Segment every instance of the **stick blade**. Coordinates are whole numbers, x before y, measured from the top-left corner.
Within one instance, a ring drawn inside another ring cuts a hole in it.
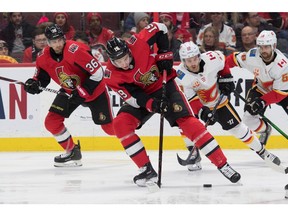
[[[148,190],[150,193],[154,193],[160,190],[160,188],[156,182],[151,180],[147,180],[149,181],[146,181],[146,185],[148,189]]]

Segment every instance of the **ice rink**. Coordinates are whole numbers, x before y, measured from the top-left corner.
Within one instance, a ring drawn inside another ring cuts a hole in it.
[[[71,204],[97,204],[114,204],[131,204],[127,206],[139,206],[134,204],[162,204],[191,204],[225,204],[276,204],[278,211],[281,204],[288,204],[288,199],[285,199],[285,186],[288,182],[288,176],[277,172],[268,167],[260,157],[250,150],[224,150],[229,162],[242,176],[240,184],[232,184],[202,155],[202,171],[190,172],[184,167],[180,166],[177,161],[176,152],[183,158],[186,158],[188,152],[182,150],[176,151],[163,151],[162,187],[157,193],[150,193],[147,188],[140,188],[132,182],[133,177],[138,173],[138,169],[123,151],[99,152],[83,151],[82,167],[72,168],[54,168],[53,163],[53,158],[62,152],[0,152],[0,204]],[[272,149],[271,151],[281,158],[283,164],[288,165],[288,150],[278,150]],[[158,168],[158,151],[148,151],[149,155],[156,172]],[[212,184],[212,188],[203,188],[203,184]],[[135,211],[141,211],[141,206]],[[285,205],[287,212],[288,206]]]

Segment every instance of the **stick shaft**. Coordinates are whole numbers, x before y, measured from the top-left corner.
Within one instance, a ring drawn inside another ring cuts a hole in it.
[[[69,97],[71,96],[67,93],[55,90],[55,89],[46,88],[39,86],[39,89],[45,91],[61,95],[65,95],[65,96]],[[20,81],[4,77],[0,76],[0,80],[1,80],[17,84],[24,85],[26,85],[21,81]]]
[[[162,169],[162,164],[163,146],[163,141],[164,123],[164,112],[162,111],[160,118],[160,124],[159,141],[159,149],[158,166],[158,180],[157,184],[160,189],[161,187]],[[163,99],[166,95],[166,88],[167,76],[167,72],[165,69],[163,72],[162,90],[162,97]]]

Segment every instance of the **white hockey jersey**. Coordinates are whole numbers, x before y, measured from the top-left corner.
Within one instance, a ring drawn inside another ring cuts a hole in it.
[[[235,55],[239,67],[245,68],[254,74],[257,82],[257,86],[259,90],[266,94],[267,93],[273,90],[277,91],[283,94],[288,94],[288,60],[277,48],[275,51],[277,55],[274,61],[267,66],[260,57],[259,50],[256,48],[250,50],[246,53],[247,52],[242,52]]]
[[[189,101],[191,99],[197,94],[201,103],[206,106],[210,107],[214,107],[220,95],[220,91],[219,90],[217,81],[218,77],[218,72],[224,69],[225,61],[225,56],[219,51],[210,51],[200,55],[201,60],[205,63],[202,71],[198,73],[194,73],[187,70],[183,62],[176,68],[177,74],[177,78],[175,79],[178,84],[183,91]],[[227,97],[223,97],[222,101],[221,103],[225,101]]]

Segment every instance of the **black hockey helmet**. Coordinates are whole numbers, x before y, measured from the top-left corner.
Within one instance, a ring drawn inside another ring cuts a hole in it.
[[[48,40],[52,40],[62,37],[64,38],[65,37],[63,32],[61,28],[56,24],[52,24],[52,25],[46,27],[45,32],[45,36],[46,36]]]
[[[113,61],[121,58],[127,54],[131,52],[130,51],[125,41],[116,37],[114,37],[108,41],[107,42],[106,51],[109,58]]]

